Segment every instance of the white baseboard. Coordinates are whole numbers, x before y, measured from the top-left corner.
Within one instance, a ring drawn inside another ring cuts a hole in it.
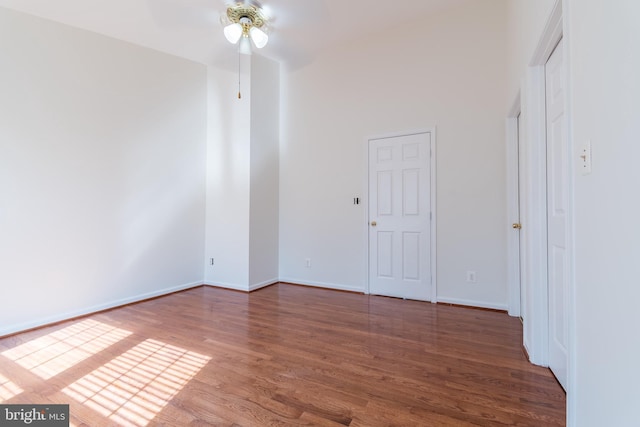
[[[249,292],[250,290],[248,286],[247,285],[243,285],[230,283],[209,281],[204,281],[204,285],[212,287],[240,291],[245,292]]]
[[[270,280],[247,286],[248,285],[243,285],[227,283],[223,282],[205,281],[203,285],[219,288],[239,291],[246,292],[252,292],[272,285],[281,282],[276,278]]]
[[[438,303],[442,303],[458,305],[474,307],[490,309],[504,311],[508,311],[508,306],[505,304],[498,304],[480,301],[462,299],[442,297],[438,297],[437,300]]]
[[[154,298],[197,287],[202,286],[202,281],[191,283],[147,293],[125,298],[107,303],[68,312],[53,316],[46,317],[15,325],[11,325],[0,329],[0,337],[25,331],[88,315],[103,311]]]
[[[365,289],[363,288],[337,284],[318,282],[309,281],[297,279],[289,278],[280,278],[280,282],[288,283],[303,286],[322,288],[336,290],[351,292],[360,293],[365,293]]]
[[[280,282],[280,280],[276,278],[277,279],[273,279],[256,284],[252,285],[250,285],[249,290],[251,292],[273,285]]]
[[[252,292],[265,287],[278,283],[281,280],[277,279],[274,279],[248,286],[221,282],[207,281],[204,282],[204,285],[219,288],[239,291],[246,292]]]

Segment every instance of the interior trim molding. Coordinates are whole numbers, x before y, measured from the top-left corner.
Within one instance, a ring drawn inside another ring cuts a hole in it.
[[[43,328],[95,314],[158,298],[196,288],[203,286],[202,282],[200,281],[174,287],[125,298],[107,303],[97,305],[84,309],[75,310],[62,314],[34,320],[30,322],[14,325],[0,329],[0,338],[3,338],[21,333]]]
[[[359,287],[337,284],[321,282],[307,281],[301,279],[287,278],[281,278],[279,282],[296,285],[303,286],[321,288],[341,291],[357,293],[365,293],[364,287]]]
[[[280,282],[281,281],[277,278],[262,282],[252,285],[249,286],[249,292],[251,292],[271,286],[276,284]]]
[[[543,65],[546,63],[563,35],[563,8],[561,0],[557,0],[555,3],[542,34],[532,58],[529,64],[532,67]]]
[[[531,363],[548,367],[549,339],[548,330],[549,326],[547,252],[547,185],[546,114],[545,65],[558,44],[563,39],[563,9],[561,0],[557,0],[548,19],[530,63],[527,74],[527,88],[524,105],[526,121],[525,134],[526,143],[525,154],[527,191],[525,195],[526,208],[523,220],[528,226],[522,229],[525,242],[524,249],[526,254],[524,259],[525,273],[522,277],[525,291],[526,316],[524,322],[523,339],[528,349]],[[570,115],[568,109],[565,114]],[[566,70],[570,69],[567,63]]]
[[[223,282],[211,281],[204,281],[203,284],[207,286],[232,290],[237,291],[246,292],[250,292],[249,285],[243,285]]]
[[[508,311],[508,306],[504,304],[498,304],[487,302],[472,300],[455,298],[439,297],[438,300],[438,304],[448,304],[456,306],[462,306],[470,308],[476,308],[494,310],[507,313]]]
[[[509,225],[515,223],[522,223],[522,212],[520,212],[520,198],[525,196],[520,194],[520,188],[524,186],[520,181],[524,171],[520,171],[520,147],[522,143],[519,139],[519,125],[523,127],[522,104],[521,95],[519,91],[506,119],[506,135],[507,189],[507,223],[508,231],[507,250],[508,310],[509,315],[515,317],[522,316],[524,311],[521,305],[521,261],[525,255],[520,253],[521,241],[525,235],[519,230],[513,230]]]

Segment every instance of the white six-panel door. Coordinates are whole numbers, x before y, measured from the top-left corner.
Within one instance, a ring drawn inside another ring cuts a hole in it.
[[[563,44],[561,40],[546,64],[547,150],[547,206],[548,228],[548,284],[549,306],[549,366],[566,391],[568,364],[568,265],[569,259],[567,250],[568,240],[567,216],[568,210],[568,164],[570,157],[565,121],[565,98],[563,62]]]
[[[431,300],[431,229],[430,225],[431,213],[430,181],[431,177],[431,133],[420,133],[416,134],[369,140],[369,291],[373,294],[428,301]]]

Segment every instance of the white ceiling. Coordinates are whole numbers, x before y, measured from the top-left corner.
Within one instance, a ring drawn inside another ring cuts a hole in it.
[[[203,63],[223,66],[233,61],[237,54],[235,46],[229,44],[224,38],[219,18],[231,0],[0,0],[2,6],[105,35]],[[294,67],[311,61],[318,51],[338,43],[344,42],[408,22],[413,23],[421,17],[474,0],[407,0],[395,1],[357,0],[346,1],[334,0],[264,0],[260,3],[270,20],[271,33],[269,44],[259,53]]]

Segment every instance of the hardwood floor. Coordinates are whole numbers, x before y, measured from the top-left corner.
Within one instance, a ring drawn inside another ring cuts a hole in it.
[[[280,284],[249,294],[203,287],[0,340],[0,403],[70,404],[71,425],[104,426],[110,425],[225,426],[286,426],[290,425],[363,426],[515,425],[522,426],[552,426],[565,424],[565,395],[549,370],[528,364],[523,354],[520,321],[501,313]]]

